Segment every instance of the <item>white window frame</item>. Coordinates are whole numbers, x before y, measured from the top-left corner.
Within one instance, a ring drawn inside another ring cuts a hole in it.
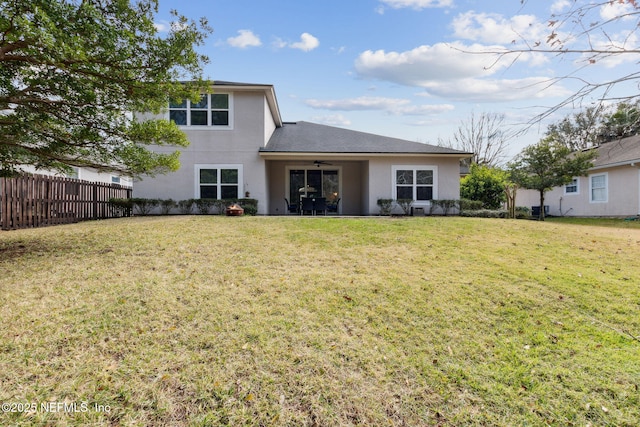
[[[589,175],[589,199],[590,203],[608,203],[608,172],[603,172],[605,173],[601,173],[593,174]],[[593,191],[600,188],[604,188],[604,200],[598,200],[594,199]],[[604,177],[604,186],[595,188],[593,186],[593,177]]]
[[[417,188],[418,184],[416,182],[417,171],[433,171],[432,196],[432,200],[438,200],[438,167],[435,165],[392,165],[392,174],[391,179],[393,200],[397,200],[397,170],[412,170],[414,174],[414,182],[412,185],[412,198],[414,201],[413,206],[430,206],[430,201],[422,200],[417,200]]]
[[[564,186],[564,195],[579,195],[580,193],[580,181],[579,177],[575,177],[574,176],[573,181],[575,181],[575,185],[573,182]],[[576,191],[571,192],[567,191],[568,187],[572,187],[575,186],[576,190]]]
[[[244,187],[243,180],[243,164],[194,164],[194,198],[199,199],[200,198],[200,171],[203,169],[217,169],[218,178],[216,183],[217,189],[218,199],[220,199],[221,194],[221,187],[223,184],[220,179],[221,169],[236,169],[238,172],[238,184],[237,182],[238,189],[236,197],[238,199],[243,197],[243,191]]]
[[[191,125],[191,113],[192,109],[190,100],[185,100],[186,104],[185,108],[172,108],[170,103],[166,115],[167,120],[170,120],[170,116],[171,110],[184,110],[186,113],[186,125],[177,125],[182,128],[188,128],[191,130],[203,129],[210,130],[233,130],[233,126],[234,122],[233,113],[234,98],[232,93],[219,93],[218,92],[211,94],[205,94],[208,98],[208,105],[206,109],[196,109],[196,111],[207,111],[207,125]],[[228,95],[228,124],[226,125],[213,125],[211,115],[212,111],[227,111],[227,110],[216,109],[212,108],[211,95]]]

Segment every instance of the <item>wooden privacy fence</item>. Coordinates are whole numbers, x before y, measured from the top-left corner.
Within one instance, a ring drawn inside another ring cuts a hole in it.
[[[0,178],[0,228],[4,230],[29,228],[91,220],[111,218],[123,215],[107,202],[112,198],[130,198],[132,194],[132,189],[118,184],[112,184],[84,181],[68,178],[38,175],[22,175],[17,177],[7,178]]]

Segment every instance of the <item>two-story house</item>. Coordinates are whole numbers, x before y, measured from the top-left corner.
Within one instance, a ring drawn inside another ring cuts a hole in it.
[[[258,200],[258,213],[272,215],[288,213],[285,199],[297,204],[304,196],[324,197],[330,202],[339,200],[338,213],[346,215],[371,215],[380,212],[376,201],[381,198],[396,199],[406,198],[415,200],[414,206],[428,208],[431,199],[459,199],[460,160],[469,157],[470,153],[426,144],[305,122],[283,122],[273,85],[237,83],[217,81],[198,103],[187,101],[170,105],[165,117],[176,122],[188,136],[190,146],[181,150],[181,167],[177,172],[135,181],[134,197],[182,200],[193,198],[235,198],[250,197]],[[172,147],[156,147],[153,149],[172,151]]]

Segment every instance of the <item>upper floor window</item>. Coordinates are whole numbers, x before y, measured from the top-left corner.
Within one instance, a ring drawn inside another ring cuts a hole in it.
[[[180,126],[212,126],[231,127],[231,118],[230,114],[231,108],[231,99],[229,94],[206,94],[201,96],[200,101],[196,103],[189,100],[184,100],[181,102],[170,102],[169,109],[169,118]]]
[[[571,183],[565,185],[565,194],[578,194],[579,192],[579,182],[578,178],[573,178],[571,182]]]

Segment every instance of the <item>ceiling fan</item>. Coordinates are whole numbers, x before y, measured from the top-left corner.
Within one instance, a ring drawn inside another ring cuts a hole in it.
[[[319,160],[314,160],[313,164],[319,167],[322,165],[333,165],[330,163],[325,161]]]

